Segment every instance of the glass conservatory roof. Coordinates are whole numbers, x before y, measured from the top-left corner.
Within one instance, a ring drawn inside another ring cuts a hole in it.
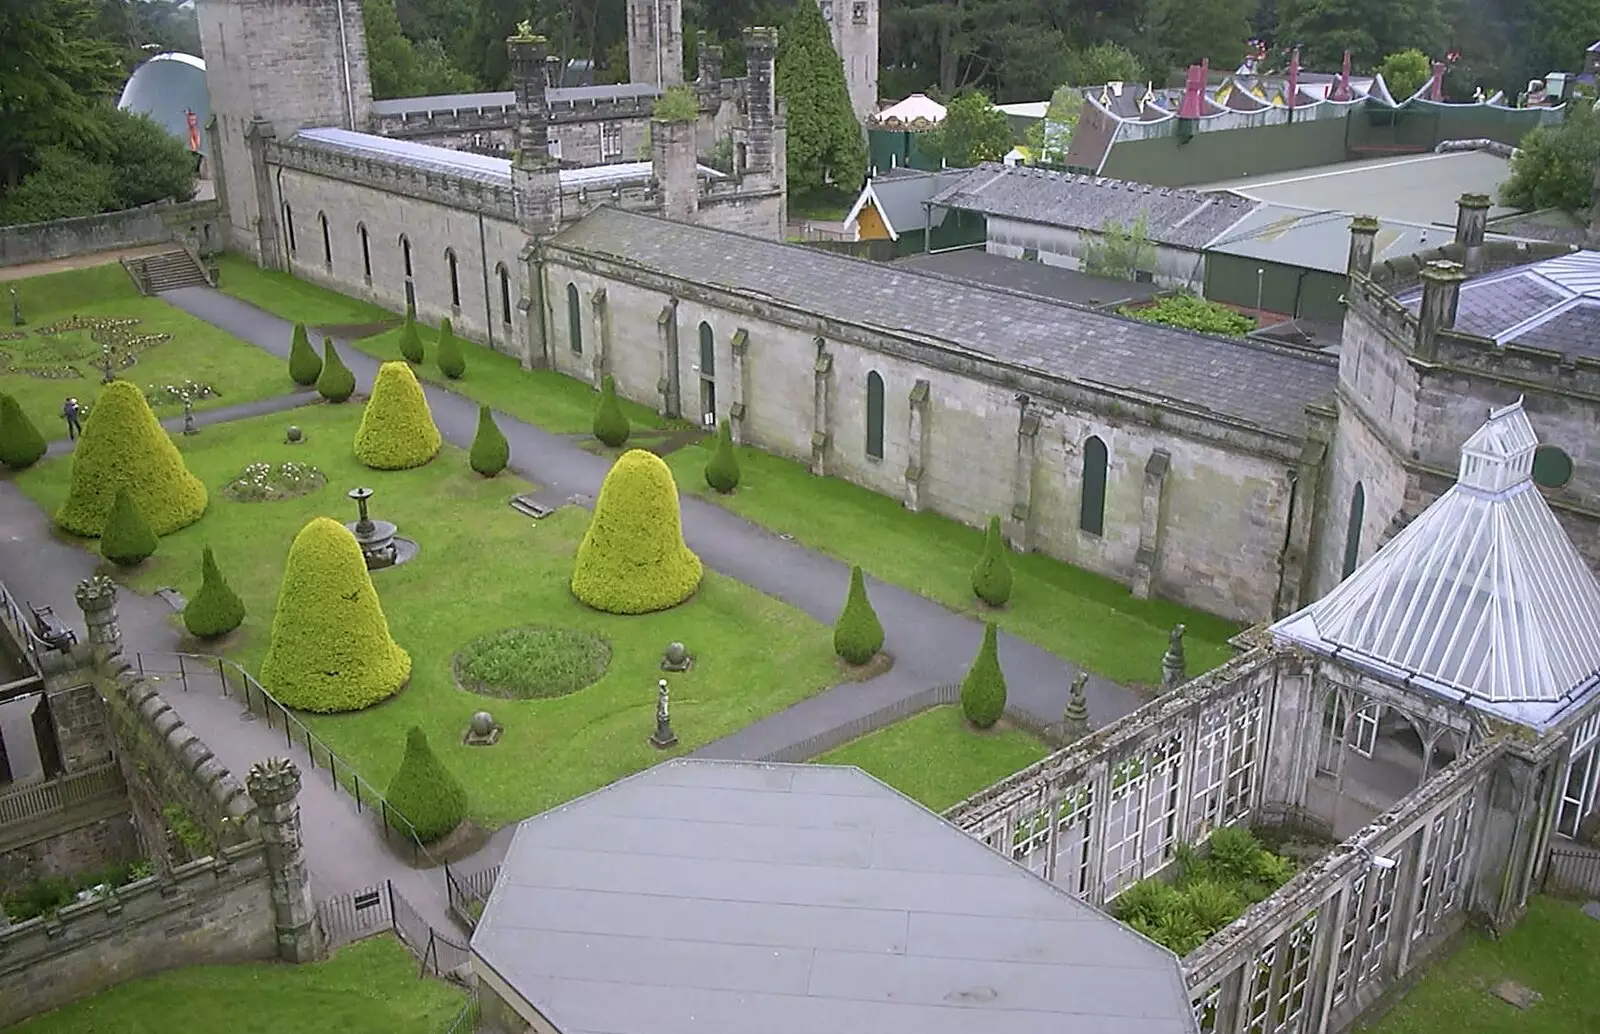
[[[1396,680],[1447,695],[1537,725],[1584,691],[1600,684],[1600,586],[1531,479],[1536,436],[1520,402],[1496,411],[1463,445],[1458,482],[1325,598],[1272,626],[1275,637],[1394,676]]]

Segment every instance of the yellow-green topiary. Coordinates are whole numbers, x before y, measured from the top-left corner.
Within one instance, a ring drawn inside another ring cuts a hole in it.
[[[366,708],[394,694],[409,678],[412,658],[392,638],[358,543],[346,528],[330,518],[317,517],[298,533],[290,550],[273,619],[271,641],[260,671],[261,684],[286,707],[323,713],[350,711]]]
[[[355,454],[362,463],[371,468],[383,470],[409,469],[426,464],[437,454],[441,446],[441,437],[420,384],[407,363],[391,360],[380,365],[371,395],[365,406],[355,440]]]
[[[152,531],[164,536],[200,519],[207,506],[207,491],[203,483],[187,470],[180,452],[158,422],[141,391],[133,383],[119,380],[106,386],[90,411],[73,455],[68,496],[56,514],[56,524],[67,532],[88,538],[101,535],[119,489],[126,488]]]
[[[702,562],[686,545],[682,536],[678,492],[670,470],[658,456],[636,448],[623,454],[608,473],[596,502],[593,518],[578,551],[570,588],[579,599],[595,609],[620,614],[639,614],[668,609],[695,593],[702,576]]]

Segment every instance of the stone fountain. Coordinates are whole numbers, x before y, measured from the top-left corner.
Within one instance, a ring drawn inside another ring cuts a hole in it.
[[[368,570],[376,570],[398,565],[410,559],[417,551],[416,542],[396,536],[397,527],[393,522],[371,519],[368,510],[368,503],[374,491],[366,487],[357,487],[346,493],[358,506],[359,520],[344,525],[360,545]]]

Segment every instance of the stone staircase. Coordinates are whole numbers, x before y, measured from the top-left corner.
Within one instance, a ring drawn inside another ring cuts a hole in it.
[[[205,274],[186,250],[180,248],[150,256],[124,260],[124,264],[142,294],[151,295],[188,286],[203,286],[209,284]]]

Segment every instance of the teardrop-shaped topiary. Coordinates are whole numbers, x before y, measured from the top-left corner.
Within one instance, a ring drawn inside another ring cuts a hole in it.
[[[389,785],[386,797],[389,806],[411,824],[419,841],[427,843],[440,839],[452,832],[466,817],[468,801],[465,789],[434,753],[423,730],[413,725],[408,732],[405,752],[400,765]],[[403,830],[403,824],[392,823]]]
[[[425,465],[439,452],[442,440],[421,386],[408,364],[396,361],[381,363],[355,439],[354,451],[358,459],[368,467],[383,470],[409,469]]]
[[[119,566],[134,566],[150,556],[158,549],[159,538],[151,529],[129,490],[125,486],[118,489],[100,539],[100,554],[107,560]]]
[[[333,342],[331,338],[324,341],[324,363],[316,383],[319,394],[328,401],[334,403],[341,403],[347,400],[354,394],[356,386],[355,376],[343,362],[336,350]]]
[[[834,632],[834,644],[837,655],[853,666],[867,664],[881,649],[885,640],[884,630],[868,598],[862,568],[856,565],[851,572],[851,578],[845,605],[836,621]]]
[[[570,587],[578,599],[596,609],[619,614],[639,614],[667,609],[685,600],[696,591],[702,576],[701,560],[686,546],[682,536],[678,492],[670,470],[658,456],[636,448],[621,455],[604,480],[588,530],[579,548]]]
[[[1005,681],[998,659],[997,646],[997,630],[994,623],[990,622],[985,625],[984,639],[977,655],[962,684],[961,701],[963,712],[968,721],[979,728],[989,729],[1003,716],[1007,697]]]
[[[215,638],[232,631],[242,623],[245,613],[243,602],[231,588],[217,566],[211,547],[206,545],[203,552],[201,588],[186,604],[181,616],[186,629],[193,636],[203,639]]]
[[[323,362],[311,345],[304,324],[297,323],[294,327],[291,347],[288,360],[289,373],[295,384],[305,387],[316,386],[322,370]]]
[[[96,537],[103,532],[118,490],[126,486],[151,530],[158,535],[167,535],[198,520],[207,508],[207,488],[187,470],[180,452],[158,422],[141,391],[133,383],[119,380],[106,386],[91,409],[73,455],[69,493],[54,519],[60,528],[77,536]]]
[[[480,406],[477,430],[470,450],[469,461],[471,468],[484,477],[493,477],[505,469],[509,461],[509,443],[495,422],[490,407],[486,404]]]
[[[421,364],[424,360],[424,350],[419,331],[416,324],[414,307],[408,306],[399,340],[399,352],[406,361],[413,364]]]
[[[992,516],[989,523],[983,553],[972,572],[972,587],[976,596],[991,607],[1000,607],[1006,604],[1011,593],[1013,580],[1009,557],[1009,549],[1001,531],[1001,522],[999,516]]]
[[[719,426],[715,449],[705,468],[704,474],[707,484],[716,491],[724,494],[731,493],[739,484],[741,471],[731,438],[731,429],[728,420],[724,419]]]
[[[466,367],[465,358],[459,341],[453,333],[451,322],[447,317],[440,324],[436,354],[436,362],[441,374],[450,379],[458,379],[462,377]]]
[[[281,703],[291,708],[324,713],[360,710],[393,695],[409,678],[412,658],[390,636],[389,629],[359,545],[348,529],[328,517],[313,518],[296,536],[287,559],[273,621],[271,641],[260,671],[261,684]]]
[[[0,463],[13,470],[22,470],[36,463],[47,451],[47,442],[17,401],[10,394],[0,394]]]
[[[593,422],[593,435],[605,445],[616,448],[625,444],[631,433],[631,424],[621,408],[615,390],[614,378],[609,374],[603,378],[601,391],[596,407]]]

